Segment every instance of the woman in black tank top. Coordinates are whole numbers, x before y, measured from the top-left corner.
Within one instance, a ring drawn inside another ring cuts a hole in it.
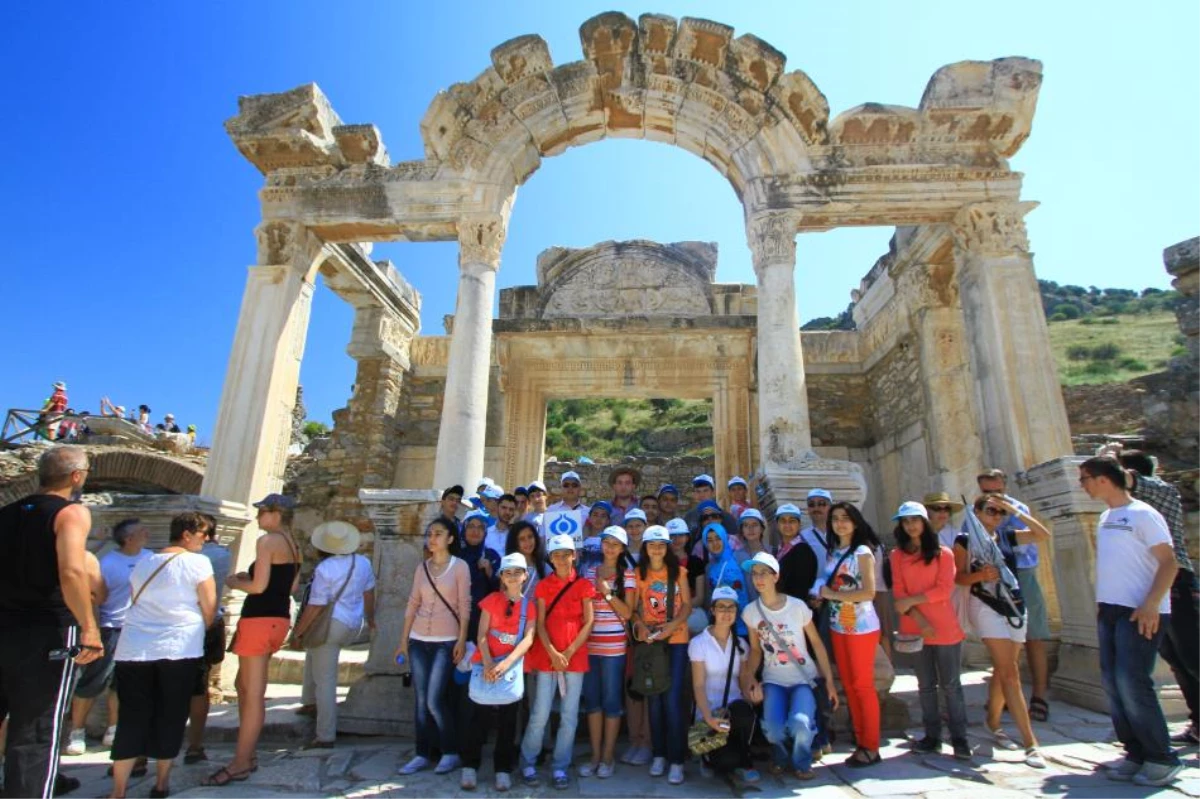
[[[202,784],[219,786],[246,779],[257,766],[256,746],[265,718],[265,695],[270,657],[282,647],[290,628],[290,602],[301,567],[301,555],[289,529],[296,501],[284,495],[271,494],[254,505],[258,509],[257,522],[264,535],[257,540],[255,560],[248,573],[231,575],[226,581],[227,587],[247,593],[231,650],[239,659],[236,683],[238,697],[239,725],[237,746],[233,760],[205,780]],[[264,585],[263,570],[267,571]]]

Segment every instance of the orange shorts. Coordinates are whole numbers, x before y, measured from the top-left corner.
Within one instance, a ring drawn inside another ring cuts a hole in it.
[[[239,619],[231,652],[239,656],[271,656],[282,648],[289,634],[290,624],[289,619],[276,617],[253,617]]]

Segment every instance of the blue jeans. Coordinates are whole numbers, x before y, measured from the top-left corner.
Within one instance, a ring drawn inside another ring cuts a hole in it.
[[[416,694],[415,709],[416,755],[429,758],[436,747],[444,755],[455,755],[459,752],[455,715],[449,703],[447,691],[454,665],[452,655],[455,642],[430,642],[409,639],[409,652],[413,682]]]
[[[555,697],[558,692],[558,678],[556,672],[537,671],[526,674],[526,690],[529,691],[532,684],[533,697],[528,724],[521,743],[522,760],[526,766],[534,766],[541,749],[544,733]],[[556,736],[552,759],[552,770],[565,772],[573,760],[573,748],[577,726],[580,697],[584,680],[584,672],[565,672],[566,694],[561,700],[560,723]]]
[[[682,702],[685,678],[685,669],[688,664],[687,643],[667,644],[670,672],[670,688],[665,692],[644,698],[648,705],[653,757],[665,757],[671,765],[684,763],[687,745],[687,730]]]
[[[581,709],[584,714],[602,711],[604,716],[610,718],[618,718],[624,715],[624,699],[626,655],[610,656],[589,655],[589,671],[585,674],[582,692]]]
[[[800,771],[809,771],[812,767],[812,744],[817,728],[817,704],[812,688],[807,684],[785,687],[770,683],[763,683],[764,698],[763,727],[765,736],[772,747],[772,757],[775,765]],[[792,739],[790,758],[786,742],[787,737]]]
[[[947,711],[951,740],[955,744],[967,739],[967,721],[965,701],[961,683],[961,654],[962,642],[950,645],[933,645],[926,642],[916,657],[915,671],[918,681],[920,703],[926,736],[934,741],[941,741],[942,719],[939,711],[938,696],[940,692]]]
[[[1156,694],[1152,675],[1160,641],[1170,620],[1169,614],[1161,617],[1157,632],[1150,640],[1139,634],[1136,624],[1130,620],[1133,608],[1099,602],[1097,618],[1102,683],[1109,702],[1110,714],[1116,734],[1125,748],[1126,758],[1136,763],[1179,764],[1179,759],[1172,751],[1165,719]]]

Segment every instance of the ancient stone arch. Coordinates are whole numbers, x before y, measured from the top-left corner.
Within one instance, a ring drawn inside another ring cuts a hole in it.
[[[201,466],[154,453],[128,449],[107,449],[90,450],[88,482],[90,488],[129,491],[140,493],[191,495],[200,493],[205,471]],[[37,487],[37,474],[32,473],[0,489],[0,506],[34,492]]]

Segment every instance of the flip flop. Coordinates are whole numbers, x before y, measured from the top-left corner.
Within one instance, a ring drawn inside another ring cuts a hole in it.
[[[1030,718],[1036,721],[1043,722],[1048,720],[1049,712],[1049,707],[1047,701],[1040,697],[1031,697],[1029,704],[1028,710]]]
[[[203,787],[222,787],[228,785],[233,782],[240,782],[248,780],[251,772],[248,770],[240,772],[231,772],[227,767],[223,767],[211,774],[199,783]]]

